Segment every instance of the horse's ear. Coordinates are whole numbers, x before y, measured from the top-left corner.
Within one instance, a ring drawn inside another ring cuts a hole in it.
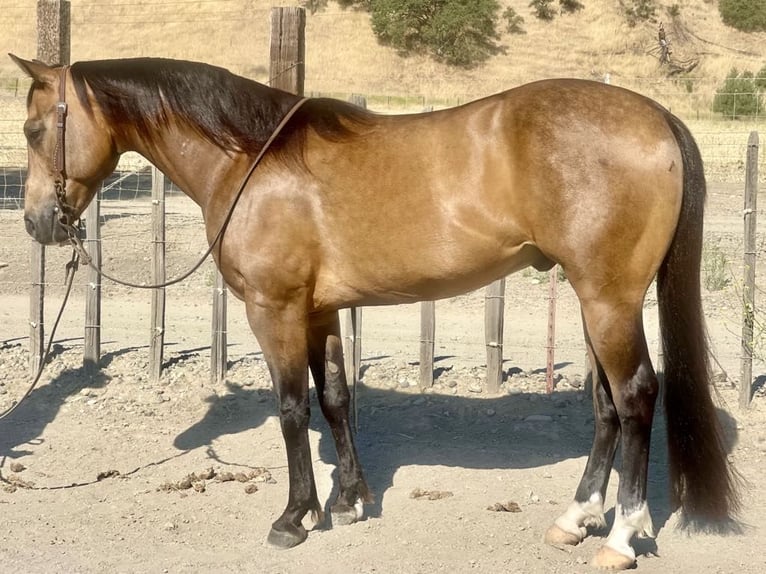
[[[44,84],[50,84],[54,82],[56,75],[54,68],[36,60],[32,61],[25,60],[9,53],[9,56],[19,68],[35,81]]]

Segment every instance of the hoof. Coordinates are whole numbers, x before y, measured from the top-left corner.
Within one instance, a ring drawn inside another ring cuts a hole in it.
[[[592,565],[598,569],[614,571],[630,569],[635,566],[635,558],[627,556],[608,546],[602,546],[592,560]]]
[[[363,518],[363,502],[359,499],[354,506],[340,503],[336,504],[331,508],[331,512],[333,525],[347,525],[354,524]]]
[[[308,534],[303,526],[288,525],[285,527],[280,526],[280,528],[272,527],[267,538],[267,542],[272,546],[279,549],[288,549],[298,545],[306,540]]]
[[[555,524],[554,524],[546,531],[544,538],[544,543],[554,546],[562,546],[567,545],[574,546],[578,544],[582,541],[582,536],[565,531]]]

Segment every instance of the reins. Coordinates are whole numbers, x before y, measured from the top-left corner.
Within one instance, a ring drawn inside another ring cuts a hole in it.
[[[159,284],[146,285],[134,283],[111,276],[93,263],[92,259],[86,250],[79,236],[78,229],[74,224],[70,222],[67,213],[71,212],[71,208],[65,203],[63,195],[60,200],[62,216],[59,221],[67,230],[70,242],[80,257],[82,262],[104,278],[124,286],[142,289],[153,289],[167,287],[180,282],[192,275],[204,262],[222,238],[248,182],[253,173],[278,136],[299,108],[306,102],[308,98],[301,98],[291,108],[276,127],[267,140],[255,158],[242,180],[235,196],[218,231],[205,252],[195,264],[186,272],[179,276]]]
[[[66,230],[73,249],[72,258],[66,267],[67,274],[65,295],[50,334],[49,339],[34,379],[27,390],[17,402],[0,414],[0,419],[7,417],[31,394],[38,384],[51,350],[54,336],[71,292],[74,275],[81,261],[101,276],[120,285],[142,289],[155,289],[170,286],[182,281],[198,270],[222,238],[248,182],[255,170],[289,121],[308,98],[302,98],[295,102],[273,131],[260,150],[242,179],[234,198],[217,233],[202,257],[185,273],[177,277],[159,284],[150,285],[133,283],[113,277],[94,264],[79,236],[79,218],[74,216],[74,210],[66,201],[66,166],[65,143],[66,120],[68,109],[66,98],[66,74],[69,66],[65,66],[60,69],[59,100],[56,105],[57,117],[57,131],[53,162],[54,166],[54,189],[56,201],[55,211],[59,213],[59,222]]]

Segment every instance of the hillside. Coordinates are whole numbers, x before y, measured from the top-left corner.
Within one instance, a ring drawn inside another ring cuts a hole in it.
[[[707,100],[732,66],[757,72],[766,62],[766,34],[744,34],[723,25],[714,0],[659,0],[658,18],[664,21],[676,58],[700,60],[689,81],[668,84],[656,58],[647,53],[657,42],[657,23],[648,23],[630,29],[621,15],[618,0],[582,0],[586,7],[577,14],[558,16],[552,23],[541,22],[533,16],[526,0],[499,0],[524,17],[524,34],[503,34],[502,42],[508,52],[471,71],[451,68],[424,56],[404,57],[376,42],[366,13],[344,10],[332,1],[327,10],[307,17],[307,91],[345,95],[353,92],[372,95],[423,97],[424,103],[448,104],[477,97],[541,77],[570,76],[601,79],[608,73],[613,83],[631,87],[660,99],[678,100],[682,108],[694,98]],[[298,0],[72,0],[72,60],[151,55],[201,60],[218,64],[261,81],[267,81],[269,22],[269,11],[272,4],[299,5]],[[0,0],[0,22],[5,32],[0,37],[0,50],[31,58],[35,53],[35,0]],[[9,60],[0,59],[0,76],[18,75]],[[667,7],[677,3],[680,15],[671,19]]]

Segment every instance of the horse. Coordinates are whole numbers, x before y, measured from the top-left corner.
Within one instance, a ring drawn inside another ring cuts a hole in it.
[[[289,493],[285,510],[273,524],[266,540],[276,547],[290,548],[308,538],[302,520],[309,512],[317,523],[325,518],[316,490],[308,438],[310,371],[337,450],[340,488],[330,510],[334,525],[354,523],[363,517],[363,504],[372,500],[349,426],[349,392],[344,374],[338,313],[341,308],[414,302],[456,296],[531,265],[541,271],[560,264],[580,301],[586,345],[593,371],[594,439],[584,472],[571,503],[546,531],[543,540],[554,545],[577,545],[595,528],[605,527],[604,499],[618,445],[622,456],[614,523],[591,563],[606,570],[635,567],[634,537],[654,536],[647,500],[647,471],[654,406],[662,389],[666,418],[672,508],[678,510],[682,526],[725,529],[736,523],[740,499],[737,476],[729,461],[710,390],[708,346],[701,301],[700,276],[705,180],[700,153],[686,125],[656,102],[626,89],[578,79],[550,79],[527,84],[455,108],[419,114],[378,115],[334,99],[303,99],[203,63],[147,58],[79,62],[69,66],[51,66],[10,56],[31,79],[24,130],[29,151],[23,220],[30,235],[44,245],[72,241],[74,225],[124,151],[137,151],[164,172],[201,208],[213,257],[232,293],[244,301],[248,322],[263,352],[273,382],[289,468]],[[650,359],[642,322],[643,298],[655,277],[664,355],[662,386]]]

